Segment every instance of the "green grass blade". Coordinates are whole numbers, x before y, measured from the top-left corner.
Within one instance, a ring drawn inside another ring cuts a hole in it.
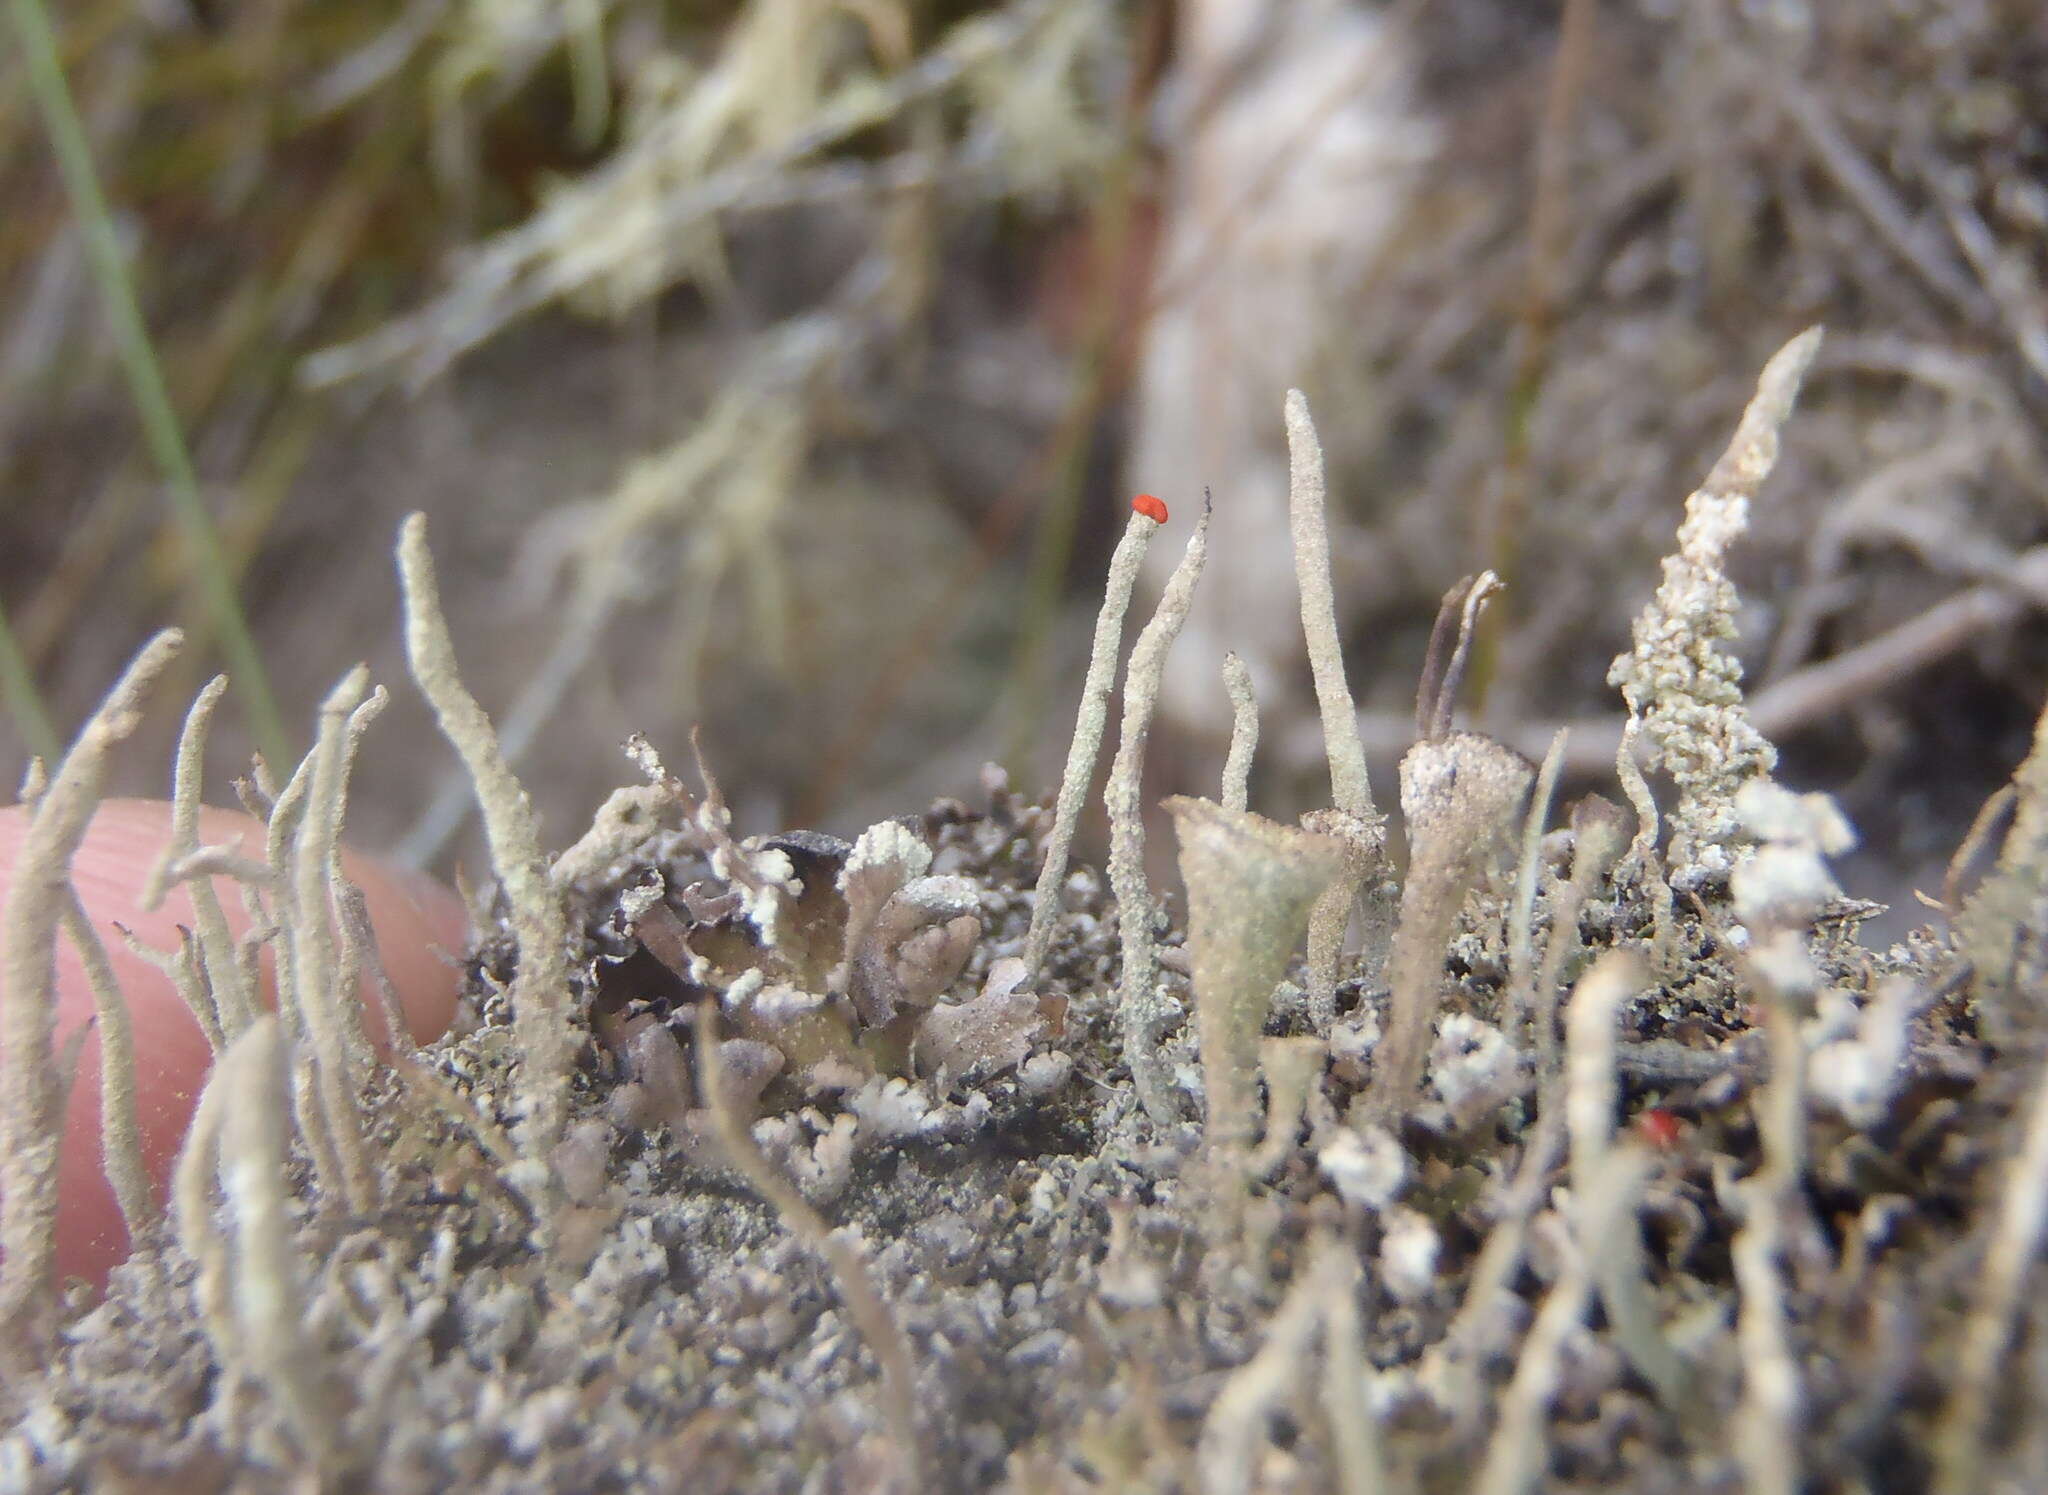
[[[196,475],[121,253],[115,228],[62,67],[56,38],[42,0],[10,0],[10,10],[29,80],[78,221],[148,447],[164,479],[173,512],[192,563],[194,577],[262,751],[273,764],[293,762],[279,711],[238,601],[214,523],[200,497]]]
[[[61,755],[61,744],[34,678],[3,609],[0,609],[0,695],[28,751],[43,758],[45,764],[55,764]]]

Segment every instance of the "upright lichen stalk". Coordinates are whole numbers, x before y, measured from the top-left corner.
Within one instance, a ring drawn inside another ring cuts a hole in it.
[[[520,1142],[527,1159],[542,1166],[562,1131],[575,1042],[570,1017],[569,929],[561,894],[551,882],[531,802],[503,754],[490,720],[460,679],[426,540],[426,516],[415,513],[403,525],[398,554],[406,608],[406,645],[411,671],[474,781],[494,869],[505,889],[520,955],[510,994],[515,1037],[522,1052]]]
[[[1290,454],[1289,514],[1302,625],[1317,696],[1332,787],[1333,810],[1318,813],[1311,828],[1331,834],[1348,849],[1345,868],[1325,891],[1309,920],[1307,978],[1311,1025],[1325,1035],[1334,1022],[1336,977],[1344,936],[1361,890],[1383,857],[1384,821],[1373,801],[1362,741],[1344,667],[1329,559],[1326,482],[1323,455],[1304,395],[1290,389],[1283,408]]]
[[[1127,670],[1119,745],[1105,791],[1111,827],[1109,877],[1118,903],[1122,958],[1120,1006],[1125,1055],[1147,1115],[1162,1123],[1176,1114],[1158,1044],[1169,1013],[1159,991],[1153,919],[1154,905],[1145,875],[1142,778],[1149,729],[1168,653],[1185,622],[1206,557],[1210,511],[1205,501],[1204,512],[1162,594],[1154,614],[1134,644]]]
[[[1232,727],[1226,761],[1221,777],[1221,803],[1228,809],[1242,811],[1248,808],[1250,774],[1259,736],[1257,705],[1249,669],[1238,655],[1233,652],[1225,655],[1223,668],[1226,690],[1232,705]]]
[[[1111,560],[1104,600],[1098,613],[1076,721],[1056,801],[1053,826],[1046,843],[1024,955],[1028,971],[1035,977],[1051,942],[1060,905],[1060,889],[1067,870],[1073,837],[1097,762],[1121,646],[1124,624],[1146,547],[1161,523],[1151,506],[1135,506]]]
[[[154,909],[169,891],[174,863],[201,850],[197,831],[202,804],[201,785],[206,742],[212,717],[229,684],[226,675],[217,675],[197,694],[181,732],[174,767],[172,836],[143,890],[143,907]],[[199,949],[218,1029],[224,1040],[233,1040],[257,1015],[253,991],[243,977],[223,907],[211,877],[201,876],[187,879]]]
[[[1679,794],[1671,819],[1670,867],[1680,889],[1726,875],[1739,833],[1732,800],[1742,784],[1774,770],[1776,752],[1751,721],[1742,700],[1740,661],[1719,646],[1734,635],[1737,595],[1724,570],[1726,548],[1748,528],[1750,503],[1777,461],[1780,432],[1822,338],[1818,326],[1789,341],[1766,365],[1732,440],[1698,491],[1688,497],[1676,553],[1663,561],[1663,584],[1634,623],[1632,650],[1616,659],[1607,678],[1624,693],[1632,719],[1642,721],[1654,764],[1670,774]]]
[[[318,1103],[301,1114],[316,1114],[325,1145],[314,1156],[328,1161],[335,1174],[322,1180],[355,1214],[367,1211],[374,1202],[377,1185],[364,1153],[350,1054],[360,1043],[353,989],[342,989],[332,911],[332,886],[345,793],[345,764],[350,717],[362,701],[368,682],[368,670],[360,665],[346,675],[321,705],[306,811],[299,828],[293,862],[288,929],[294,952],[298,1001]]]
[[[1387,1030],[1374,1055],[1372,1083],[1364,1098],[1364,1119],[1388,1126],[1413,1102],[1422,1079],[1441,994],[1446,951],[1467,895],[1506,837],[1536,774],[1535,766],[1504,745],[1476,733],[1450,730],[1454,701],[1480,607],[1499,585],[1489,571],[1453,587],[1443,600],[1418,692],[1417,720],[1421,738],[1400,763],[1401,804],[1410,842],[1410,869],[1403,886],[1388,967],[1391,996]]]
[[[221,1058],[215,1082],[230,1099],[219,1117],[217,1174],[233,1230],[234,1264],[228,1283],[233,1330],[232,1342],[217,1345],[226,1360],[278,1400],[310,1466],[326,1463],[335,1443],[331,1408],[319,1365],[303,1327],[306,1314],[301,1257],[293,1238],[286,1142],[289,1132],[282,1034],[275,1019],[266,1014],[251,1025]]]
[[[1290,457],[1290,525],[1303,626],[1321,716],[1335,808],[1368,821],[1376,818],[1365,755],[1345,672],[1336,620],[1326,515],[1326,483],[1323,455],[1304,394],[1290,389],[1284,407]]]
[[[51,1305],[48,1280],[54,1260],[58,1154],[61,1140],[60,1085],[53,1048],[56,1020],[56,948],[59,926],[71,899],[70,867],[103,790],[109,751],[137,727],[143,698],[183,643],[180,632],[165,629],[146,645],[88,721],[44,790],[17,853],[14,880],[0,920],[0,1053],[6,1057],[0,1076],[0,1298],[0,1357],[18,1367],[41,1310]]]

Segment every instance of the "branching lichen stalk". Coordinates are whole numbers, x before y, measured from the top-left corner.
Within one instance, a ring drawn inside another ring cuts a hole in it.
[[[337,965],[331,891],[343,805],[345,761],[349,721],[367,689],[368,670],[359,664],[335,688],[321,706],[306,808],[295,846],[288,931],[293,945],[300,1011],[305,1026],[318,1102],[318,1119],[340,1177],[322,1181],[335,1186],[351,1214],[370,1210],[377,1192],[364,1151],[351,1062],[354,991],[342,991]]]
[[[1077,718],[1056,800],[1053,826],[1047,838],[1024,955],[1029,977],[1035,977],[1049,948],[1059,911],[1061,885],[1067,873],[1072,841],[1098,758],[1120,651],[1124,624],[1149,539],[1161,526],[1144,512],[1133,511],[1111,559],[1103,604],[1098,613]]]
[[[182,931],[177,951],[161,950],[141,939],[126,926],[116,923],[113,927],[128,950],[163,973],[192,1014],[215,1055],[225,1050],[227,1041],[220,1027],[198,952],[196,936],[189,930]]]
[[[143,908],[154,909],[168,892],[175,864],[201,850],[198,835],[205,750],[212,717],[228,685],[228,676],[218,674],[199,692],[188,713],[180,735],[173,776],[171,839],[144,887]],[[220,898],[208,875],[188,879],[200,955],[223,1036],[232,1041],[255,1017],[254,989],[245,982]]]
[[[1146,743],[1168,652],[1186,619],[1206,557],[1210,513],[1207,505],[1163,591],[1154,614],[1134,643],[1127,669],[1119,744],[1104,792],[1112,831],[1108,875],[1117,901],[1122,955],[1120,1003],[1124,1051],[1141,1102],[1155,1122],[1165,1123],[1177,1114],[1158,1047],[1168,1014],[1158,991],[1158,970],[1153,927],[1154,905],[1145,875],[1142,782]]]

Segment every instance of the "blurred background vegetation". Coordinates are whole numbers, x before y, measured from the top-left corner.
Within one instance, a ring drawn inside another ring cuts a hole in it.
[[[1508,578],[1473,709],[1517,743],[1574,721],[1575,767],[1603,779],[1617,707],[1603,680],[1681,513],[1770,350],[1814,320],[1830,334],[1736,573],[1745,588],[1744,656],[1794,782],[1840,793],[1902,895],[2019,758],[2048,680],[2038,546],[2048,539],[2048,20],[2031,0],[1913,0],[1834,6],[1787,0],[1295,0],[763,0],[687,4],[648,0],[67,0],[48,17],[108,216],[218,543],[210,563],[140,423],[107,293],[23,45],[0,48],[0,599],[33,691],[13,689],[0,772],[76,721],[150,627],[175,619],[200,634],[188,687],[233,653],[207,589],[232,588],[266,668],[282,726],[268,730],[245,677],[239,729],[216,732],[218,786],[269,732],[301,748],[314,702],[355,659],[400,679],[391,540],[405,511],[428,510],[465,673],[506,730],[558,844],[625,770],[612,746],[633,729],[674,745],[698,721],[747,829],[850,826],[971,787],[985,758],[1038,786],[1063,741],[1099,564],[1139,488],[1187,510],[1213,487],[1223,549],[1169,682],[1158,789],[1211,784],[1227,724],[1219,651],[1244,651],[1267,709],[1261,793],[1280,812],[1325,795],[1287,575],[1281,394],[1306,389],[1332,457],[1339,591],[1372,746],[1390,762],[1436,599],[1482,564]],[[365,748],[353,834],[431,864],[464,856],[461,794],[423,710],[405,693]],[[165,789],[145,749],[125,789]],[[41,0],[8,0],[14,43]]]

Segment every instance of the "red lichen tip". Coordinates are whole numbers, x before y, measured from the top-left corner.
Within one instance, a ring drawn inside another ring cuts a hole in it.
[[[1636,1118],[1636,1125],[1639,1135],[1652,1146],[1660,1150],[1669,1151],[1678,1145],[1682,1134],[1682,1123],[1670,1110],[1658,1107],[1644,1109]]]
[[[1142,493],[1133,498],[1131,506],[1134,511],[1162,525],[1168,521],[1168,509],[1166,504],[1154,495]]]

